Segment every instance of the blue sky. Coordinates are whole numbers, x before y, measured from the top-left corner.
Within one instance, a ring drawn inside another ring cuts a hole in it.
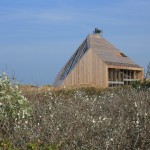
[[[43,84],[52,84],[55,77],[61,68],[86,37],[89,34],[97,27],[103,30],[103,37],[109,41],[140,65],[145,69],[150,60],[150,1],[148,0],[99,0],[82,0],[78,1],[74,0],[0,0],[0,72],[6,71],[11,76],[15,76],[20,83],[40,85]]]

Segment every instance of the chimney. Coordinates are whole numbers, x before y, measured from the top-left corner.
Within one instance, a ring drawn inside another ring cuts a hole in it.
[[[102,36],[103,31],[97,28],[95,28],[95,31],[94,29],[93,34],[99,35]]]

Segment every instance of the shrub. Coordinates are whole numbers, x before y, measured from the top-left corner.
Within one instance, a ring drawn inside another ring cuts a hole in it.
[[[132,87],[136,89],[140,89],[141,87],[141,81],[139,80],[137,81],[133,81],[132,83]]]
[[[12,84],[10,80],[6,74],[4,72],[1,76],[0,81],[0,120],[6,119],[8,118],[20,120],[21,118],[21,120],[29,116],[30,114],[31,108],[30,110],[29,104],[27,100],[21,93],[21,91],[19,91],[18,86],[16,84]]]
[[[147,71],[145,77],[146,79],[150,79],[150,61],[147,67]]]
[[[14,84],[8,77],[6,73],[2,73],[0,79],[0,132],[3,136],[2,138],[0,135],[0,140],[4,139],[5,137],[8,138],[9,136],[12,138],[14,137],[9,135],[11,135],[13,134],[15,130],[19,130],[20,126],[25,123],[26,123],[28,118],[31,114],[31,109],[27,100],[21,93],[21,90],[20,92],[17,85],[14,81]]]
[[[150,91],[148,88],[144,90],[129,87],[127,88],[120,88],[105,90],[104,91],[90,88],[84,89],[85,88],[80,89],[53,91],[41,92],[37,90],[30,92],[23,92],[24,96],[30,101],[30,107],[32,107],[32,112],[31,116],[26,118],[27,123],[21,123],[18,128],[15,128],[15,130],[8,130],[9,126],[4,118],[1,123],[0,134],[0,138],[6,141],[10,141],[7,147],[22,149],[27,149],[36,150],[40,149],[51,150],[63,150],[74,149],[78,150],[83,149],[91,149],[95,150],[102,149],[150,149],[150,102]]]
[[[142,81],[138,80],[140,81],[136,81],[132,82],[132,87],[136,89],[146,89],[150,88],[150,80],[143,79],[145,80]]]

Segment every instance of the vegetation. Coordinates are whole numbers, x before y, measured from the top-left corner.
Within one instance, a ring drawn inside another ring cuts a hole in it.
[[[91,88],[82,88],[78,89],[53,91],[51,89],[40,91],[37,87],[31,91],[25,90],[21,93],[16,85],[9,80],[6,74],[2,74],[0,81],[0,149],[9,150],[19,149],[23,150],[66,150],[77,149],[92,150],[105,149],[109,150],[124,149],[150,149],[150,88],[140,89],[128,87],[102,90]]]
[[[138,89],[146,89],[150,88],[150,61],[147,67],[147,70],[143,81],[137,80],[139,81],[135,81],[132,83],[132,87]]]
[[[149,79],[150,81],[150,61],[147,67],[147,71],[145,77],[145,79]]]

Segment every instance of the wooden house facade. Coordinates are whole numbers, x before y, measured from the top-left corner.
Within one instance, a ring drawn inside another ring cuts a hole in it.
[[[136,64],[128,57],[100,35],[101,34],[95,33],[88,35],[87,37],[75,52],[69,60],[60,71],[56,77],[54,84],[55,87],[65,87],[86,86],[92,86],[102,88],[118,86],[123,85],[127,85],[131,84],[132,81],[138,80],[142,80],[143,78],[143,68]]]

